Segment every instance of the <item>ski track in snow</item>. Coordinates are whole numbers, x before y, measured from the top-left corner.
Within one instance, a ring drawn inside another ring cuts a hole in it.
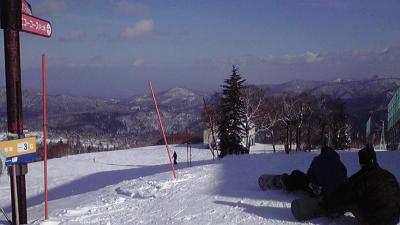
[[[321,218],[302,223],[295,220],[291,214],[290,202],[303,194],[299,193],[287,193],[277,190],[263,192],[258,188],[257,179],[261,173],[282,173],[297,169],[306,170],[311,160],[319,152],[307,153],[298,153],[287,155],[281,152],[273,154],[255,154],[227,157],[222,160],[212,160],[209,150],[193,147],[193,167],[188,167],[186,163],[186,148],[178,145],[171,148],[178,153],[177,178],[173,179],[163,145],[128,150],[78,155],[49,160],[49,207],[50,219],[64,225],[98,224],[102,225],[123,224],[224,224],[318,224],[345,225],[358,224],[350,213],[337,219]],[[35,225],[43,224],[42,181],[42,170],[43,162],[30,164],[27,179],[29,214],[30,224]],[[400,170],[396,164],[400,159],[399,152],[378,152],[378,159],[384,168],[389,169],[399,180]],[[358,170],[357,152],[340,152],[342,160],[348,168],[348,176]],[[7,177],[2,176],[0,186],[0,205],[9,211],[9,186]],[[265,146],[257,145],[252,153],[266,153]],[[0,224],[6,224],[5,220],[0,217]]]
[[[180,224],[189,223],[194,218],[200,216],[203,212],[188,216],[180,216],[187,208],[187,202],[181,202],[180,208],[176,209],[174,204],[169,207],[156,207],[159,201],[174,203],[174,198],[185,200],[184,198],[180,198],[179,195],[184,196],[190,195],[191,186],[199,184],[205,177],[196,177],[189,173],[181,173],[177,179],[157,180],[150,180],[142,178],[130,181],[125,181],[115,187],[113,191],[102,194],[96,199],[95,203],[91,203],[87,205],[68,210],[64,210],[56,216],[66,224],[76,223],[79,224],[169,224]],[[166,219],[160,220],[160,214]],[[175,218],[173,222],[171,218]]]

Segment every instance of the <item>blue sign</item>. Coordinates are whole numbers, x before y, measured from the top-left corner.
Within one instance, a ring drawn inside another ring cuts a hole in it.
[[[14,164],[22,163],[26,163],[31,162],[36,160],[37,153],[31,153],[30,154],[26,154],[12,157],[6,158],[5,164],[7,165],[5,166],[12,166]]]

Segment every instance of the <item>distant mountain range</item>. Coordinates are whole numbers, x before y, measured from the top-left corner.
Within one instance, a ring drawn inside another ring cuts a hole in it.
[[[332,97],[342,99],[346,104],[346,108],[353,130],[358,131],[359,135],[364,136],[365,134],[365,123],[371,115],[375,124],[375,128],[380,131],[381,123],[382,119],[387,122],[387,106],[394,93],[400,85],[400,78],[374,76],[369,79],[359,80],[348,80],[338,79],[334,81],[307,81],[297,80],[275,85],[263,85],[262,87],[266,89],[273,95],[280,95],[287,92],[296,93],[308,93],[317,96],[324,94],[326,94]]]
[[[160,138],[159,127],[157,117],[154,111],[153,97],[149,94],[125,99],[99,98],[97,97],[83,97],[59,95],[50,95],[47,97],[48,111],[48,126],[49,132],[55,137],[74,138],[79,135],[81,140],[90,139],[111,139],[114,141],[113,145],[124,147],[130,147],[141,146],[149,144],[155,144]],[[181,88],[174,88],[169,90],[157,93],[157,99],[163,118],[166,130],[168,134],[183,133],[186,128],[190,128],[193,134],[200,136],[202,129],[201,117],[202,109],[202,97],[208,94]],[[29,130],[41,130],[42,110],[42,93],[28,90],[23,90],[24,127]],[[3,87],[0,91],[0,128],[3,132],[7,130],[6,116],[6,92]]]
[[[117,146],[126,147],[142,146],[156,143],[160,137],[157,119],[154,110],[152,96],[150,94],[141,96],[135,96],[125,99],[118,99],[94,97],[79,97],[60,95],[48,95],[48,124],[50,133],[55,136],[74,138],[79,135],[81,139],[112,139]],[[339,80],[333,81],[292,81],[281,84],[269,85],[264,85],[260,87],[267,89],[269,94],[278,95],[288,92],[297,93],[308,93],[318,96],[322,94],[327,94],[333,97],[342,99],[346,102],[347,110],[352,127],[362,136],[365,132],[365,123],[370,115],[374,116],[375,121],[385,120],[387,105],[394,92],[400,85],[400,78],[374,77],[370,79],[354,81]],[[211,93],[200,92],[182,88],[174,88],[156,94],[160,109],[162,113],[167,132],[171,134],[184,132],[189,127],[195,136],[201,137],[203,126],[201,116],[203,109],[203,97],[211,96]],[[24,126],[29,130],[41,130],[41,93],[25,90],[23,94]],[[0,131],[7,131],[6,114],[6,99],[5,88],[0,88]]]
[[[345,100],[349,99],[358,98],[369,95],[380,95],[384,93],[389,97],[393,96],[393,91],[397,89],[400,85],[400,78],[389,78],[383,77],[375,76],[371,78],[363,80],[349,80],[337,79],[334,81],[309,81],[297,80],[275,85],[263,85],[264,88],[269,89],[271,94],[278,95],[286,92],[299,93],[309,93],[313,95],[320,95],[323,93],[331,96],[335,98],[340,98]]]

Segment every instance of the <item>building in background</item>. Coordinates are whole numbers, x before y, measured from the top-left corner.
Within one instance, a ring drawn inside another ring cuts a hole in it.
[[[399,149],[400,139],[400,120],[399,122],[400,116],[400,88],[398,88],[388,105],[388,137],[387,144],[388,142],[387,148],[390,150],[394,150]]]
[[[211,129],[207,128],[208,129],[203,130],[203,144],[205,148],[213,148],[213,149],[217,148],[218,149],[219,140],[218,137],[218,129],[216,128],[214,128],[215,143],[213,143],[214,141],[212,135]],[[252,128],[249,132],[249,144],[250,146],[254,146],[255,144],[255,140],[256,132],[255,128]],[[244,136],[243,135],[241,144],[245,147],[247,144],[246,137]]]
[[[373,130],[372,116],[370,116],[366,123],[366,143],[368,144],[372,144],[373,146],[374,142],[374,132],[372,132]]]

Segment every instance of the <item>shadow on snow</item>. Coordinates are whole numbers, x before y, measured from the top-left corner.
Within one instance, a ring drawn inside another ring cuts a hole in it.
[[[110,165],[129,167],[135,167],[135,168],[119,170],[105,171],[96,173],[82,177],[73,181],[54,188],[49,189],[48,196],[49,201],[65,198],[98,190],[107,186],[117,184],[126,180],[131,180],[136,178],[149,176],[165,172],[171,172],[171,168],[169,164],[146,166],[131,165],[109,164]],[[27,199],[27,203],[28,207],[43,204],[44,194],[38,194]],[[203,161],[198,161],[192,162],[192,167],[215,163],[215,161],[209,160],[205,160]],[[174,168],[177,170],[187,168],[184,163],[180,163]],[[5,209],[6,213],[11,213],[11,205],[8,205]]]

